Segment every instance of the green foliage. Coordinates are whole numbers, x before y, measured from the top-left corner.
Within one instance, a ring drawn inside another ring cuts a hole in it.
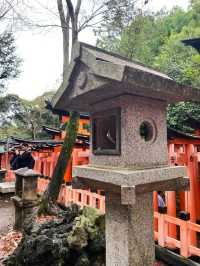
[[[19,58],[16,54],[16,50],[14,37],[12,33],[6,31],[0,34],[0,93],[4,89],[9,79],[15,78],[18,76],[19,72],[19,68],[21,60]]]
[[[47,134],[42,131],[42,126],[45,125],[52,127],[59,127],[59,120],[58,116],[53,115],[49,110],[45,109],[45,100],[49,99],[53,94],[55,92],[49,92],[37,98],[33,101],[27,101],[23,99],[16,95],[9,94],[4,97],[0,97],[0,138],[4,138],[8,136],[14,136],[23,138],[27,139],[44,138],[50,138]]]
[[[192,133],[193,130],[185,125],[184,126],[184,121],[186,120],[188,112],[192,117],[193,117],[199,120],[200,120],[200,108],[199,104],[188,102],[181,102],[179,103],[170,105],[168,108],[168,113],[167,115],[168,123],[170,126],[179,130],[187,132]]]
[[[128,27],[136,15],[141,13],[141,9],[140,8],[143,1],[135,0],[111,0],[107,1],[104,1],[105,10],[103,13],[103,21],[100,26],[98,30],[95,30],[96,35],[100,36],[99,37],[97,41],[97,45],[107,50],[112,51],[118,51],[118,40],[120,40],[120,37],[123,32],[124,28]],[[147,3],[149,1],[144,1],[145,2]]]
[[[129,25],[126,25],[121,33],[117,35],[113,34],[110,39],[109,34],[99,35],[98,45],[103,48],[116,52],[133,60],[139,60],[141,63],[165,73],[178,82],[183,84],[200,88],[200,56],[196,50],[189,46],[185,46],[181,41],[185,39],[195,38],[200,36],[200,0],[192,0],[189,9],[185,11],[178,7],[173,8],[169,13],[163,10],[155,14],[150,12],[146,13],[140,13],[136,14]],[[200,105],[198,104],[185,102],[169,106],[168,111],[168,121],[169,125],[180,130],[191,131],[191,129],[184,126],[184,121],[188,112],[196,118],[200,119]],[[110,28],[113,24],[108,25],[108,32],[110,32]]]

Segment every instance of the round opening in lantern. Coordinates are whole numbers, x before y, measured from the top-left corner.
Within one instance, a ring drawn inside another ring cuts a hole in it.
[[[141,138],[146,142],[152,141],[155,135],[155,131],[153,123],[152,125],[149,121],[145,121],[141,123],[139,131],[140,133]]]

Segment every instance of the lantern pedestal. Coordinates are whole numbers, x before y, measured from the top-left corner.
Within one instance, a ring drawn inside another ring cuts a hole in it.
[[[75,177],[72,185],[77,188],[91,188],[102,189],[106,191],[106,265],[113,266],[145,266],[143,265],[153,266],[155,258],[154,233],[153,226],[153,190],[183,190],[189,188],[189,179],[177,177],[186,175],[185,167],[170,167],[166,166],[153,169],[144,169],[138,170],[111,168],[112,169],[89,166],[76,166],[73,173]]]
[[[134,205],[124,205],[120,204],[120,196],[111,193],[106,196],[106,265],[129,266],[135,266],[154,265],[155,257],[154,237],[152,227],[153,229],[153,214],[152,193],[143,194],[137,197]]]

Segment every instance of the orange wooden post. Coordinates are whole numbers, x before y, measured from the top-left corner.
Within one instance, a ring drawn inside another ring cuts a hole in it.
[[[188,194],[188,207],[190,214],[190,221],[196,223],[196,214],[195,191],[195,178],[196,180],[194,167],[195,163],[195,158],[193,154],[194,150],[194,146],[190,144],[189,144],[187,148],[188,162],[188,168],[187,168],[189,179],[190,177],[190,190]],[[196,246],[197,240],[196,236],[196,232],[192,231],[190,233],[190,243],[195,246]]]
[[[186,221],[181,221],[180,228],[180,254],[185,257],[189,257],[189,241],[188,226],[188,222]]]
[[[194,193],[195,200],[194,198],[195,202],[196,214],[196,219],[199,220],[200,220],[200,191],[199,174],[199,170],[198,157],[196,153],[195,156],[193,158],[193,169],[194,185],[194,189],[195,195]]]
[[[168,152],[170,156],[173,152],[174,154],[175,148],[175,144],[170,143],[168,146]]]
[[[2,161],[2,168],[6,169],[6,153],[4,153]]]
[[[165,216],[164,214],[160,214],[159,212],[158,217],[158,243],[161,247],[165,247],[166,246],[165,242],[165,238],[167,235],[167,227],[165,221]]]
[[[195,167],[196,183],[196,200],[195,198],[197,205],[197,214],[196,212],[197,217],[196,217],[199,222],[200,220],[200,185],[199,178],[200,178],[199,174],[200,174],[199,170],[200,170],[199,168],[200,166],[198,153],[195,157]]]
[[[65,182],[71,182],[72,180],[72,160],[71,158],[68,164],[64,178]]]
[[[79,149],[75,148],[73,150],[72,158],[72,162],[73,166],[77,166],[78,164],[79,157],[78,159],[78,157]]]
[[[157,213],[158,209],[158,193],[157,192],[153,192],[153,201],[154,211],[156,211]],[[154,229],[157,233],[158,229],[158,219],[154,219]]]
[[[170,216],[176,217],[176,192],[172,191],[168,191],[167,193],[166,191],[166,196],[167,210],[167,214]],[[170,224],[169,222],[168,230],[169,236],[173,238],[176,238],[177,233],[176,226],[175,224]],[[170,248],[173,248],[173,246],[170,246]]]
[[[165,193],[167,209],[167,214],[171,216],[176,217],[176,192],[172,191],[169,191]],[[169,163],[173,165],[176,163],[177,159],[177,155],[179,147],[175,146],[175,144],[169,144],[168,147],[169,159]],[[170,237],[175,238],[177,234],[176,225],[172,224],[169,223],[168,228],[168,233]],[[167,247],[174,248],[173,244]]]
[[[43,158],[43,173],[46,177],[46,171],[47,173],[46,168],[46,158]]]

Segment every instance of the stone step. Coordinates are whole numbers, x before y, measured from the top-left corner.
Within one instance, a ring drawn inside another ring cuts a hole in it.
[[[0,183],[0,193],[4,194],[9,193],[14,193],[15,191],[15,182],[4,182]]]

